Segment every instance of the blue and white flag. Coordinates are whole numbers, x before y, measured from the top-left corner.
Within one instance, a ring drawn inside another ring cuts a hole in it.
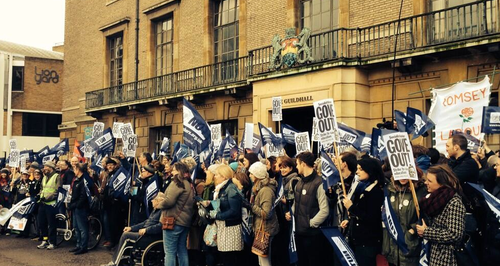
[[[179,161],[184,158],[189,157],[190,154],[188,146],[185,145],[180,143],[181,142],[176,142],[174,145],[174,151],[173,151],[171,164],[173,165],[175,162]]]
[[[360,151],[362,150],[363,139],[364,139],[367,134],[365,132],[358,130],[352,128],[344,124],[340,123],[338,123],[339,132],[340,138],[340,144],[346,144],[351,145],[356,149]]]
[[[210,126],[206,122],[191,104],[184,98],[183,101],[183,135],[184,143],[191,149],[197,153],[201,152],[207,148],[211,142],[211,135]]]
[[[112,175],[112,176],[109,183],[108,182],[108,186],[110,186],[113,191],[113,197],[124,201],[128,200],[129,193],[131,182],[131,176],[129,172],[122,166]]]
[[[397,130],[400,132],[407,132],[406,121],[406,114],[398,110],[395,110],[394,112],[395,118],[397,125]]]
[[[158,175],[154,174],[153,176],[146,185],[145,188],[146,194],[145,192],[144,204],[146,211],[146,216],[149,217],[149,202],[150,202],[155,198],[159,191],[158,179]]]
[[[0,225],[3,226],[4,226],[7,221],[16,213],[21,210],[24,209],[23,213],[24,212],[28,211],[28,208],[32,208],[32,207],[27,206],[29,205],[35,200],[32,198],[28,197],[13,205],[8,212],[4,218],[3,216],[1,220],[0,218]],[[33,210],[31,209],[30,213]]]
[[[344,237],[338,229],[334,227],[328,227],[326,228],[321,228],[321,230],[328,240],[333,247],[338,259],[343,266],[357,266],[358,264],[356,260],[353,252],[348,245]]]
[[[62,141],[57,144],[47,152],[50,153],[57,153],[59,157],[65,153],[69,152],[69,145],[68,138],[64,138]]]
[[[367,133],[365,133],[365,135],[362,140],[362,143],[360,149],[361,152],[370,153],[371,145],[372,135]]]
[[[480,140],[469,134],[465,134],[461,132],[457,131],[452,131],[452,136],[455,135],[460,135],[464,136],[467,140],[467,149],[468,149],[472,152],[477,153],[480,146]]]
[[[321,172],[323,180],[323,188],[327,191],[329,187],[330,187],[340,182],[340,174],[337,168],[331,159],[326,152],[322,151],[321,152]]]
[[[278,176],[276,177],[278,185],[277,186],[278,190],[275,193],[275,197],[276,197],[275,201],[273,205],[273,209],[278,205],[282,198],[284,193],[283,180],[281,173],[282,172],[278,172]]]
[[[295,235],[295,221],[293,212],[291,208],[290,209],[291,223],[290,230],[289,235],[290,233],[290,241],[288,247],[289,259],[289,263],[292,264],[296,263],[298,262],[298,258],[296,246]]]
[[[83,176],[84,180],[85,190],[88,201],[89,207],[91,207],[92,201],[92,194],[90,190],[94,186],[94,182],[91,177],[87,174],[84,174]]]
[[[382,139],[382,130],[380,129],[373,128],[372,133],[371,143],[370,154],[374,157],[381,159],[379,160],[384,160],[387,156],[387,152],[386,148]]]
[[[36,203],[35,199],[31,197],[26,197],[27,200],[23,200],[16,204],[16,205],[20,205],[19,206],[13,214],[13,218],[14,217],[18,219],[21,219],[26,217],[33,212],[34,208],[35,210]]]
[[[500,134],[500,107],[496,106],[484,106],[483,109],[483,114],[481,126],[481,132],[488,134]]]
[[[429,118],[422,112],[420,110],[413,108],[409,107],[407,108],[406,125],[406,132],[413,135],[412,136],[412,140],[422,135],[427,131],[435,126],[434,122]]]
[[[89,143],[93,150],[101,154],[109,154],[114,152],[115,144],[116,139],[114,138],[112,133],[112,129],[108,127],[107,129],[103,131],[103,134],[96,138],[91,140]]]
[[[419,266],[429,266],[430,245],[430,244],[427,239],[423,239],[422,243],[421,244],[421,250],[419,258]]]
[[[67,196],[68,191],[61,186],[60,188],[59,186],[57,193],[58,193],[57,196],[55,208],[58,209],[64,202]]]
[[[388,197],[388,193],[387,188],[384,188],[384,193],[385,197],[384,199],[384,203],[382,207],[382,219],[386,229],[388,233],[393,240],[397,245],[404,255],[407,255],[409,251],[406,243],[405,242],[405,237],[401,225],[396,216],[393,209]]]
[[[30,161],[32,162],[34,161],[34,157],[33,154],[34,156],[33,150],[22,150],[24,151],[20,151],[20,157],[24,157]]]
[[[42,160],[44,156],[45,156],[49,153],[50,149],[49,146],[46,146],[34,154],[34,160],[38,162],[40,164],[42,164]]]
[[[258,123],[259,127],[260,134],[261,136],[262,142],[264,145],[267,144],[273,145],[273,146],[281,149],[284,146],[285,142],[284,140],[276,135],[266,127],[264,126],[260,123]]]
[[[480,192],[483,196],[485,200],[485,201],[490,209],[495,215],[499,221],[500,223],[500,199],[497,198],[491,194],[483,188],[476,184],[471,183],[467,183],[473,188]]]
[[[229,132],[229,131],[226,130],[226,135],[224,139],[223,139],[215,157],[215,159],[226,158],[231,158],[232,153],[238,151],[237,148],[237,144],[236,142]]]
[[[287,124],[283,123],[281,123],[281,131],[283,138],[286,143],[291,145],[295,145],[295,135],[296,133],[300,133],[300,131]]]

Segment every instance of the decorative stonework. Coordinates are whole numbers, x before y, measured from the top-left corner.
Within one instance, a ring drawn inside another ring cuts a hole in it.
[[[285,30],[285,36],[282,40],[279,35],[275,34],[272,40],[273,54],[271,60],[270,68],[275,69],[280,69],[284,65],[290,68],[297,63],[302,64],[313,62],[314,60],[311,54],[311,50],[308,45],[307,42],[311,34],[310,28],[303,28],[299,36],[295,35],[295,28],[289,28]]]

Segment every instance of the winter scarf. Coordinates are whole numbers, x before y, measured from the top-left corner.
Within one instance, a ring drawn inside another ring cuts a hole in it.
[[[430,193],[421,199],[420,204],[423,213],[424,213],[430,217],[435,217],[440,214],[451,199],[456,193],[454,189],[447,187],[443,186],[431,193]]]

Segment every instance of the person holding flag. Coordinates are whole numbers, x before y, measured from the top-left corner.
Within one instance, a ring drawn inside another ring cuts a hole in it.
[[[72,213],[73,222],[73,226],[75,230],[76,240],[76,247],[69,251],[72,252],[76,255],[87,253],[88,249],[89,229],[88,225],[89,207],[90,206],[89,199],[85,182],[85,174],[89,179],[87,171],[87,164],[82,163],[78,163],[74,169],[75,171],[75,177],[72,183],[71,190],[71,199],[68,208]]]
[[[39,225],[41,229],[43,240],[41,244],[36,247],[39,249],[46,249],[51,250],[55,249],[55,246],[57,234],[57,224],[56,217],[57,211],[56,204],[59,186],[61,188],[61,180],[55,170],[57,166],[51,161],[49,161],[44,164],[43,171],[44,175],[42,181],[41,191],[36,201],[39,202],[38,219]]]
[[[319,227],[327,218],[329,214],[328,200],[323,185],[323,180],[314,169],[315,158],[311,152],[302,152],[296,156],[298,174],[302,177],[295,186],[294,203],[292,206],[293,215],[296,222],[295,227],[295,236],[298,259],[298,266],[311,266],[326,265],[326,261],[323,258],[325,247],[328,246]],[[285,216],[288,221],[291,221],[291,216],[289,211]]]
[[[132,196],[132,203],[131,225],[136,225],[134,224],[140,223],[147,219],[148,215],[152,210],[152,205],[151,200],[147,200],[147,191],[150,186],[152,190],[154,185],[156,188],[156,193],[158,190],[158,178],[155,169],[150,165],[144,165],[142,169],[140,176],[140,183],[137,189],[137,194]]]
[[[390,265],[397,265],[418,266],[419,262],[421,246],[421,242],[416,232],[416,227],[418,220],[415,206],[409,184],[409,182],[414,182],[416,192],[418,200],[425,195],[425,189],[422,178],[423,177],[423,173],[421,169],[417,168],[417,173],[419,181],[411,181],[408,179],[395,180],[391,175],[390,181],[386,184],[385,188],[388,194],[387,196],[391,205],[395,215],[394,220],[400,221],[399,222],[403,231],[405,243],[409,253],[406,254],[401,250],[393,238],[390,237],[388,230],[383,230],[383,238],[382,253],[387,259]]]
[[[427,218],[422,220],[422,225],[416,225],[418,235],[426,240],[430,243],[429,265],[436,266],[453,266],[457,265],[457,259],[455,255],[455,250],[459,245],[464,235],[465,227],[465,217],[466,211],[461,194],[461,188],[459,180],[450,168],[444,165],[437,165],[429,168],[427,172],[426,183],[428,194],[419,202],[423,216]]]
[[[349,220],[344,220],[341,224],[342,229],[349,226],[348,232],[349,244],[353,250],[356,260],[360,266],[376,266],[376,255],[379,254],[382,241],[382,229],[381,222],[382,218],[381,207],[383,202],[384,196],[382,189],[384,182],[384,175],[382,169],[378,160],[371,158],[364,158],[359,161],[356,174],[359,176],[359,182],[353,194],[352,199],[346,198],[343,201],[344,207],[348,210]]]

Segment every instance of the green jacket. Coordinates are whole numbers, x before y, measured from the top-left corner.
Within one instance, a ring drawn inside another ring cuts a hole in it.
[[[254,215],[253,229],[255,233],[260,228],[263,218],[263,214],[265,214],[266,218],[264,226],[265,226],[265,231],[269,233],[272,236],[276,235],[279,231],[279,226],[277,217],[276,213],[273,208],[275,200],[276,199],[275,194],[277,187],[277,183],[274,179],[266,178],[257,184],[257,193],[254,202],[252,206],[252,211]]]
[[[388,191],[388,197],[396,216],[400,223],[404,234],[404,238],[408,248],[409,252],[405,257],[395,242],[390,236],[385,228],[383,231],[383,240],[382,253],[387,259],[389,263],[398,265],[398,255],[399,257],[399,265],[418,266],[421,246],[421,240],[417,234],[416,225],[418,220],[414,203],[411,191],[408,186],[405,192],[397,192],[392,182],[388,182],[386,186]],[[417,198],[419,199],[425,195],[427,191],[424,185],[416,187]],[[414,234],[409,233],[409,228],[413,228]]]

